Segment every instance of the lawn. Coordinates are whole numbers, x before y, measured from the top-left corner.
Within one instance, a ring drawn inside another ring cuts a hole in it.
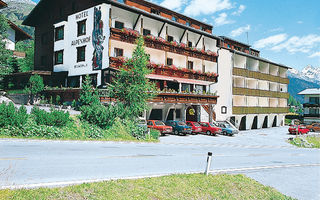
[[[320,148],[320,136],[301,136],[299,137],[294,138],[291,140],[289,140],[289,143],[296,146],[306,148]]]
[[[262,185],[256,181],[249,178],[243,175],[225,175],[227,174],[205,176],[201,174],[194,174],[190,175],[178,175],[132,180],[122,180],[85,184],[60,188],[44,188],[28,190],[27,189],[15,190],[0,190],[0,199],[26,200],[45,199],[51,200],[74,199],[113,199],[144,199],[156,200],[187,199],[224,199],[229,200],[233,199],[237,200],[256,199],[272,199],[276,200],[293,199],[284,195],[270,187]]]

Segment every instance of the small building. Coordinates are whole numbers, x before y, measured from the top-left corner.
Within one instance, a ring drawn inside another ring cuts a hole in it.
[[[12,22],[8,20],[9,28],[7,31],[8,36],[6,40],[6,49],[11,50],[13,53],[13,55],[19,58],[24,58],[26,53],[22,52],[15,51],[15,44],[20,41],[31,39],[33,38],[29,35],[29,34],[22,30],[22,29]],[[7,7],[7,4],[1,0],[0,1],[0,9]]]
[[[307,89],[300,92],[299,95],[304,95],[304,105],[303,103],[304,111],[304,123],[309,124],[316,122],[320,122],[320,88],[313,88],[311,89]]]

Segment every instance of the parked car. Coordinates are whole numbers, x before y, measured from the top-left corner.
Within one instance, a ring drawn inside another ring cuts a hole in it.
[[[222,130],[221,134],[225,135],[232,136],[235,134],[238,134],[239,131],[231,126],[231,125],[226,122],[217,122],[219,128],[220,127]]]
[[[222,131],[222,129],[218,127],[217,126],[216,124],[212,123],[204,122],[200,122],[201,128],[202,128],[202,132],[207,134],[208,135],[212,135],[214,136],[221,133]]]
[[[192,127],[192,133],[195,134],[201,133],[202,131],[201,125],[197,122],[187,121],[186,124],[191,127]]]
[[[320,132],[320,123],[314,123],[310,125],[305,126],[307,127],[306,128],[310,130],[312,132]]]
[[[179,121],[169,120],[165,122],[165,124],[172,127],[173,129],[173,133],[176,135],[180,135],[180,134],[184,135],[191,134],[192,132],[192,127],[186,125],[186,123],[181,121]]]
[[[171,126],[164,125],[166,124],[161,121],[157,120],[148,120],[148,124],[147,122],[148,128],[154,129],[160,131],[161,135],[164,136],[165,134],[172,133],[173,130]]]
[[[288,130],[290,134],[292,134],[296,135],[297,133],[297,128],[298,130],[298,134],[308,134],[310,130],[305,127],[307,126],[299,125],[293,125],[291,126],[290,126]]]

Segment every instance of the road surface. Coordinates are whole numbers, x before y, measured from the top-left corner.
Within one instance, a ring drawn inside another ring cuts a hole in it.
[[[242,173],[266,185],[274,187],[281,192],[287,195],[304,200],[320,199],[320,149],[303,149],[297,148],[287,143],[286,139],[293,136],[287,135],[287,127],[274,128],[241,132],[234,137],[222,136],[215,137],[202,135],[182,137],[174,136],[161,137],[161,142],[156,144],[140,143],[96,142],[62,141],[43,141],[4,139],[0,139],[0,188],[9,188],[49,186],[61,186],[86,182],[119,178],[137,177],[177,173],[204,172],[206,163],[207,152],[213,152],[212,173]]]

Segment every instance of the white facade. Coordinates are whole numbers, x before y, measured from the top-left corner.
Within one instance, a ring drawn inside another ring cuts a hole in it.
[[[88,74],[97,74],[97,84],[100,85],[101,83],[101,70],[109,67],[109,41],[108,39],[110,34],[109,23],[109,15],[110,5],[102,4],[89,9],[88,9],[72,15],[68,16],[68,20],[66,21],[55,24],[55,28],[59,27],[64,26],[64,39],[55,42],[54,47],[55,52],[59,51],[63,51],[63,64],[58,64],[54,65],[54,72],[68,71],[68,76],[80,76]],[[102,43],[103,50],[102,57],[102,68],[98,70],[93,70],[93,56],[95,49],[93,43],[94,20],[95,8],[101,11],[102,28],[103,34],[101,39]],[[85,45],[85,61],[77,62],[77,48]],[[86,20],[86,34],[78,36],[78,22],[82,21]]]

